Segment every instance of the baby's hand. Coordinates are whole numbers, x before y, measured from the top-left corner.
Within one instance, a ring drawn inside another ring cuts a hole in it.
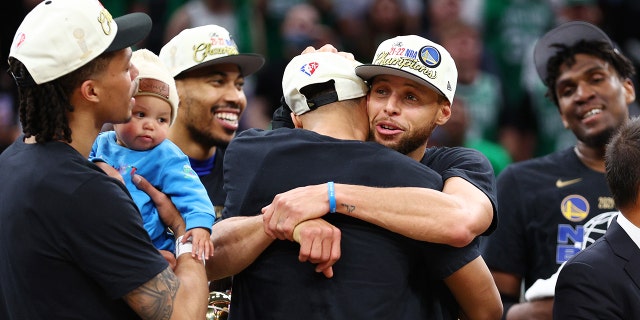
[[[214,249],[213,244],[210,238],[210,233],[207,229],[201,228],[193,228],[185,233],[184,238],[188,239],[190,236],[192,239],[192,249],[193,247],[192,256],[196,257],[200,260],[205,259],[209,259],[209,257],[213,256]]]

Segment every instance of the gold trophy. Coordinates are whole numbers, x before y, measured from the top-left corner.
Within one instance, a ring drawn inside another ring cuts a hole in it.
[[[206,320],[227,320],[229,312],[230,301],[231,299],[231,295],[223,292],[211,291],[209,295],[208,305],[208,309],[206,313]]]

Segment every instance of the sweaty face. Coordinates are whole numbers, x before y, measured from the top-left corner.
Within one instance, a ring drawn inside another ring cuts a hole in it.
[[[238,128],[240,118],[246,107],[247,102],[243,87],[245,82],[237,64],[220,64],[192,72],[176,80],[180,99],[180,104],[176,124],[184,126],[194,140],[205,147],[210,148],[214,146],[226,146],[234,136]]]
[[[132,110],[132,118],[126,123],[113,125],[119,144],[133,150],[139,151],[152,149],[166,139],[169,129],[171,114],[171,106],[167,101],[157,97],[144,95],[146,96],[136,96],[136,102]]]
[[[368,112],[370,124],[370,139],[404,154],[406,154],[418,159],[422,157],[429,137],[436,126],[446,123],[450,115],[451,110],[447,101],[439,98],[439,94],[430,88],[411,80],[396,76],[386,75],[379,75],[374,78],[368,97]]]
[[[618,127],[629,118],[628,105],[635,97],[633,86],[630,80],[621,79],[613,67],[606,62],[596,57],[584,54],[577,54],[575,57],[576,63],[571,66],[565,65],[560,66],[561,74],[556,82],[555,88],[563,124],[575,134],[577,139],[592,147],[600,147],[605,145]]]

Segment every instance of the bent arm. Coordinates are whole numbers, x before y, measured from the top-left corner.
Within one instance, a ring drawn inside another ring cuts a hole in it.
[[[177,265],[174,271],[181,283],[177,293],[176,300],[177,308],[173,308],[176,315],[170,319],[202,319],[203,315],[206,314],[209,294],[207,278],[205,268],[201,261],[189,254],[181,254],[177,260]]]
[[[466,319],[492,319],[499,320],[502,316],[503,308],[498,291],[489,270],[481,256],[479,256],[444,280],[446,284],[451,291],[459,305]]]
[[[203,319],[206,313],[208,301],[208,286],[205,269],[202,263],[189,254],[181,254],[177,259],[175,269],[169,267],[144,284],[125,295],[124,299],[136,313],[144,319]],[[137,187],[149,194],[157,208],[161,218],[174,232],[177,237],[185,234],[185,224],[177,209],[166,195],[152,186],[148,181],[141,176],[137,174],[132,178]]]
[[[483,233],[489,226],[493,218],[493,207],[489,199],[484,193],[467,181],[458,177],[453,177],[446,180],[442,192],[433,189],[406,187],[402,188],[377,188],[351,185],[335,184],[336,198],[338,212],[372,223],[389,230],[417,240],[451,245],[457,247],[467,246],[477,236]]]
[[[177,266],[174,273],[170,267],[166,269],[149,281],[125,295],[124,299],[135,312],[143,319],[204,319],[206,313],[208,300],[208,289],[205,271],[202,263],[193,258],[188,254],[182,254],[178,259]]]
[[[249,265],[272,243],[274,239],[270,237],[264,232],[263,219],[261,215],[254,216],[243,216],[231,217],[218,222],[213,225],[211,238],[213,242],[215,250],[214,256],[208,260],[206,265],[207,271],[207,276],[209,280],[215,280],[234,275],[245,269]]]
[[[485,193],[464,179],[457,177],[446,179],[442,192],[428,188],[408,187],[382,188],[342,184],[335,184],[335,194],[338,212],[379,226],[412,239],[461,247],[468,245],[477,236],[483,233],[491,224],[493,217],[493,206]],[[265,221],[266,232],[280,239],[292,239],[293,228],[300,222],[320,217],[329,212],[329,203],[326,184],[296,188],[276,196],[271,204],[262,210]]]

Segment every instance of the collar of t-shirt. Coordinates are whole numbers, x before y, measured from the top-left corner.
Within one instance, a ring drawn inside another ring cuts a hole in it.
[[[618,214],[617,219],[617,221],[621,228],[627,233],[639,249],[640,247],[640,228],[632,223],[622,214]]]
[[[190,157],[189,156],[189,161],[192,168],[197,174],[198,176],[202,176],[207,175],[211,173],[214,167],[215,161],[215,152],[214,155],[210,158],[203,160],[194,159]]]

